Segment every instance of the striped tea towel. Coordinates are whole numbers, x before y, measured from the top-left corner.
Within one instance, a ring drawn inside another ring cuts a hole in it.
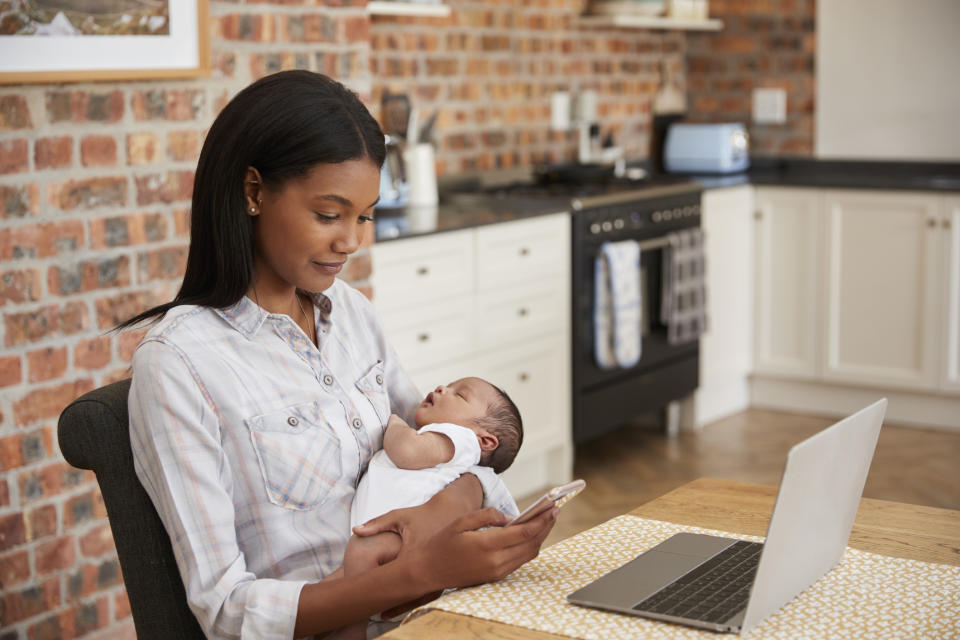
[[[706,307],[705,264],[703,233],[700,228],[696,228],[668,234],[669,244],[663,255],[661,306],[661,321],[668,327],[668,342],[673,345],[697,340],[707,327]]]
[[[641,353],[641,339],[640,250],[638,241],[628,240],[614,243],[604,243],[595,259],[594,286],[595,291],[594,308],[594,348],[596,363],[602,368],[631,367],[639,361]]]

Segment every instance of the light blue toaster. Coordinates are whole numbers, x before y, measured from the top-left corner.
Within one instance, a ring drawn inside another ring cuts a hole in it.
[[[749,167],[749,151],[748,136],[745,126],[741,123],[717,123],[713,124],[673,123],[668,130],[664,144],[663,159],[664,167],[668,172],[687,173],[718,173],[723,174],[744,171]]]

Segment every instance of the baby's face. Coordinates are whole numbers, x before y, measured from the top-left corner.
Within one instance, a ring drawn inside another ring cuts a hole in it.
[[[414,418],[418,427],[433,423],[452,423],[467,427],[473,419],[486,415],[490,405],[496,401],[497,394],[493,386],[481,379],[472,377],[457,380],[447,385],[441,385],[427,395],[416,411]]]

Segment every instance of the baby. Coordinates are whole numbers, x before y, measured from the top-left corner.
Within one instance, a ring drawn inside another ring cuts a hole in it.
[[[488,466],[498,474],[508,468],[516,457],[523,438],[522,422],[517,407],[504,391],[479,378],[469,377],[439,386],[424,399],[415,412],[414,421],[419,428],[415,430],[395,414],[390,417],[384,436],[383,449],[374,454],[359,484],[352,506],[351,527],[355,527],[391,510],[423,504],[474,465]],[[346,548],[343,570],[346,575],[352,575],[393,560],[399,551],[401,538],[392,531],[365,537],[352,536]],[[362,626],[342,633],[338,637],[365,637]]]

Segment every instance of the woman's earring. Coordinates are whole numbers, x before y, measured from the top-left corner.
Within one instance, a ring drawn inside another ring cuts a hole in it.
[[[257,212],[257,208],[255,207],[250,207],[249,211],[251,214],[255,214]]]

